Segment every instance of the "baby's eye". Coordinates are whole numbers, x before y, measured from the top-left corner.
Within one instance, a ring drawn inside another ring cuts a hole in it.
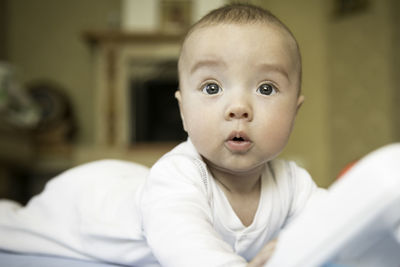
[[[205,85],[202,90],[204,94],[212,95],[220,93],[222,89],[220,86],[215,83],[209,83]]]
[[[257,90],[257,92],[263,95],[273,95],[277,93],[277,91],[276,89],[273,85],[269,84],[265,84],[267,83],[260,85]]]

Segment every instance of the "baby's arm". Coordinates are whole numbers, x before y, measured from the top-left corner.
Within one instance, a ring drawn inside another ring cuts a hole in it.
[[[153,167],[143,190],[140,205],[143,227],[150,248],[162,266],[172,266],[176,267],[183,266],[247,266],[246,260],[235,253],[231,247],[221,237],[214,229],[212,223],[213,218],[207,196],[207,189],[203,181],[197,165],[193,160],[183,156],[171,156],[160,161]]]

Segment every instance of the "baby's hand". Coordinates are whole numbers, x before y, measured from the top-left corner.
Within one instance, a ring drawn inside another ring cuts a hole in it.
[[[274,239],[265,245],[261,251],[254,257],[252,261],[248,263],[247,267],[262,267],[269,259],[272,255],[275,249],[277,241],[277,239]]]

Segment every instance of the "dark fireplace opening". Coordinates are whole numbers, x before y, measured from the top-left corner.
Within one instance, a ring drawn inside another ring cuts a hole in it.
[[[168,142],[176,142],[185,140],[187,136],[183,129],[177,101],[174,96],[175,92],[178,88],[178,77],[176,69],[176,61],[169,61],[156,64],[153,66],[154,68],[150,75],[146,75],[140,78],[134,78],[131,83],[131,143]]]

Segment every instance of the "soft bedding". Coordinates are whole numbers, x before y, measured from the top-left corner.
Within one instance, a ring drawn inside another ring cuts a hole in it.
[[[32,198],[25,207],[11,200],[0,199],[0,251],[2,251],[0,258],[0,267],[29,266],[98,266],[97,262],[106,262],[116,264],[129,264],[139,257],[147,259],[146,255],[150,254],[150,250],[142,244],[146,241],[141,239],[141,231],[135,204],[136,190],[145,179],[149,169],[138,164],[116,160],[102,160],[81,165],[66,171],[50,181],[41,194]],[[12,251],[20,254],[7,253],[3,251]]]
[[[39,255],[23,254],[9,252],[0,250],[0,267],[106,267],[119,266],[116,265],[99,262],[81,260],[59,257],[43,255]]]

